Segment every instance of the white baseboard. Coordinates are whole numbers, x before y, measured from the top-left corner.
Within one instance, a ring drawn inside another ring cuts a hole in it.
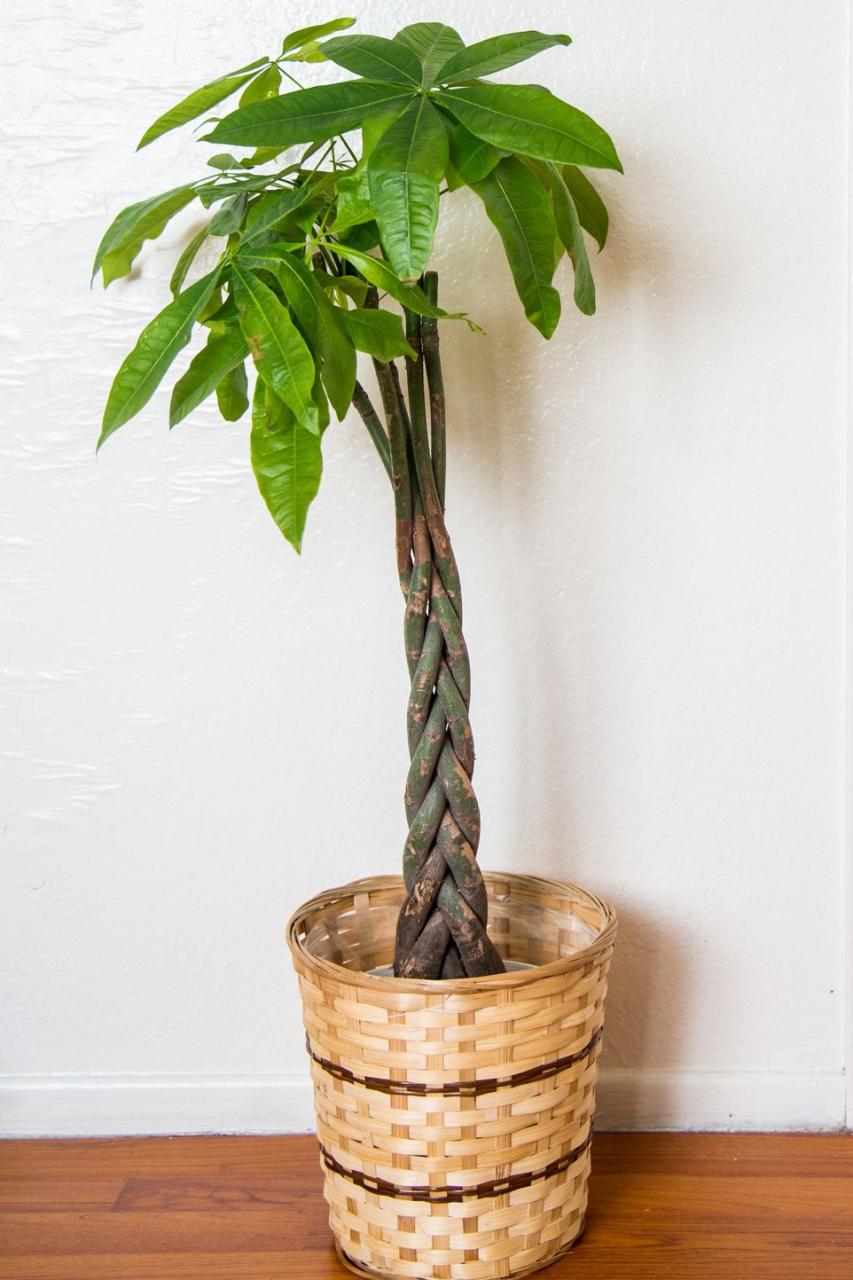
[[[311,1091],[307,1075],[165,1076],[161,1075],[0,1077],[0,1137],[44,1137],[158,1135],[220,1133],[263,1134],[308,1132],[313,1126]],[[813,1130],[838,1130],[845,1125],[845,1082],[843,1073],[690,1072],[610,1069],[603,1071],[599,1082],[596,1127],[615,1130]]]
[[[844,1129],[846,1120],[845,1072],[712,1072],[611,1069],[602,1071],[598,1088],[596,1126],[603,1130],[644,1131],[710,1130],[715,1131],[823,1131]]]
[[[259,1134],[308,1132],[313,1126],[311,1086],[307,1075],[203,1075],[181,1076],[150,1075],[94,1076],[16,1077],[0,1078],[0,1137],[25,1136],[112,1136],[223,1133]]]

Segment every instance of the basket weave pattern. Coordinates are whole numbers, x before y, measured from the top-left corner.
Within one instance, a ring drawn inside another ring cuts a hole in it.
[[[582,1229],[587,1197],[592,1113],[608,971],[617,923],[612,907],[572,886],[526,876],[487,874],[490,935],[505,959],[538,967],[484,978],[436,982],[379,977],[367,971],[392,962],[396,916],[405,890],[395,876],[361,881],[316,897],[293,917],[287,930],[301,989],[331,1230],[350,1269],[368,1275],[436,1280],[485,1280],[522,1275],[551,1263],[571,1245]]]

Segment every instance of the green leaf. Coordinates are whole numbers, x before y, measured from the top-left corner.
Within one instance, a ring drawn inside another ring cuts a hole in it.
[[[269,411],[265,402],[260,411],[253,410],[250,444],[251,462],[260,492],[275,522],[296,551],[300,552],[309,507],[318,491],[322,473],[322,456],[319,436],[305,430],[283,404],[268,426]]]
[[[243,107],[277,94],[281,81],[281,71],[275,63],[271,63],[246,86],[239,100],[239,106]]]
[[[587,115],[538,86],[495,85],[474,86],[436,93],[436,100],[472,133],[495,146],[542,160],[623,170],[609,135]]]
[[[308,267],[292,254],[270,245],[250,253],[242,252],[239,259],[256,269],[264,268],[276,274],[289,305],[317,355],[321,358],[320,375],[339,420],[343,419],[351,404],[356,378],[356,358],[352,342],[337,310],[330,303]]]
[[[560,316],[560,297],[550,283],[554,272],[556,229],[550,202],[542,185],[524,164],[514,156],[502,160],[486,178],[471,186],[483,201],[487,214],[501,236],[517,290],[528,318],[547,339],[552,335]]]
[[[103,281],[105,289],[114,281],[128,276],[132,270],[134,261],[141,248],[142,241],[135,241],[128,246],[105,254],[101,264]]]
[[[429,263],[439,206],[439,184],[446,167],[448,155],[448,138],[441,116],[425,96],[418,96],[380,139],[368,161],[368,176],[371,195],[385,253],[396,273],[405,280],[416,280]]]
[[[298,187],[269,192],[258,198],[250,207],[246,228],[242,237],[242,244],[251,244],[256,242],[312,197],[316,195],[321,188],[323,179],[314,182],[308,181]]]
[[[219,384],[237,365],[241,365],[248,353],[246,341],[240,329],[234,329],[221,336],[213,333],[209,336],[206,345],[199,351],[173,389],[170,406],[170,427],[174,427],[210,395],[214,392]]]
[[[370,355],[376,359],[385,362],[404,356],[415,358],[417,354],[405,338],[401,319],[398,315],[379,308],[360,309],[340,312],[347,326],[352,342],[357,349]]]
[[[175,298],[143,329],[134,348],[123,362],[112,384],[103,418],[102,429],[98,444],[99,449],[107,438],[136,414],[150,399],[177,354],[188,342],[193,324],[214,290],[220,272],[218,267]]]
[[[230,198],[235,195],[250,193],[267,189],[272,175],[262,174],[251,177],[240,178],[233,181],[202,183],[195,188],[196,194],[205,208],[210,208],[213,204]]]
[[[248,195],[242,191],[225,202],[212,219],[208,227],[208,234],[215,236],[226,236],[238,230],[245,216],[248,200]]]
[[[229,153],[217,153],[207,159],[206,163],[210,167],[220,170],[226,170],[237,167],[239,163],[235,157]]]
[[[311,353],[286,308],[269,287],[250,271],[232,263],[235,298],[242,328],[258,373],[291,411],[302,426],[310,432],[319,433],[318,410],[312,399],[312,387],[315,376],[315,366]]]
[[[421,85],[423,70],[420,60],[412,50],[399,42],[372,35],[339,36],[323,43],[322,50],[326,58],[359,76],[375,81],[410,84],[417,87]]]
[[[402,110],[411,95],[395,86],[359,80],[355,80],[298,90],[239,109],[222,119],[204,140],[216,140],[244,146],[289,146],[302,142],[318,141],[359,128],[366,117],[387,111],[395,106]]]
[[[596,241],[600,250],[604,248],[609,228],[609,219],[606,207],[601,197],[584,173],[573,165],[566,165],[560,170],[574,202],[581,225]]]
[[[138,151],[162,135],[183,125],[205,113],[253,79],[255,74],[253,69],[249,74],[234,73],[211,82],[194,91],[158,118],[146,131],[136,147]],[[255,65],[265,65],[269,60],[265,58]]]
[[[223,325],[234,324],[237,320],[236,306],[229,295],[223,302],[221,283],[217,284],[196,317],[197,322],[216,332],[225,332]],[[221,261],[218,266],[222,266]]]
[[[236,421],[242,417],[248,407],[248,382],[244,363],[238,363],[216,387],[216,395],[219,409],[222,416],[226,421]]]
[[[231,293],[223,301],[221,289],[217,288],[197,318],[199,323],[203,324],[213,332],[222,335],[240,323],[236,304]]]
[[[360,166],[366,172],[367,161],[383,135],[400,114],[401,108],[394,104],[389,110],[377,113],[364,121],[361,130],[361,153]],[[411,97],[406,100],[406,105],[412,101]]]
[[[132,248],[130,263],[144,240],[158,236],[170,218],[194,199],[196,193],[192,187],[181,186],[129,206],[118,214],[102,238],[95,257],[92,274],[93,279],[108,255],[115,255]]]
[[[487,76],[528,59],[538,53],[556,45],[569,45],[572,39],[566,35],[549,35],[530,30],[496,36],[475,43],[455,53],[440,69],[435,78],[437,82],[445,83]]]
[[[349,245],[334,243],[327,246],[339,256],[344,258],[357,268],[367,281],[397,300],[404,306],[417,314],[430,316],[436,318],[464,318],[458,314],[448,313],[430,303],[418,285],[407,285],[400,280],[387,263]]]
[[[187,274],[199,251],[209,234],[209,230],[206,225],[195,235],[182,252],[176,264],[170,280],[170,288],[173,295],[177,295],[183,287]]]
[[[312,396],[318,411],[319,425],[319,432],[321,436],[329,425],[330,421],[330,414],[328,401],[320,377],[316,376],[312,389]]]
[[[340,233],[341,242],[363,252],[368,252],[379,245],[380,238],[378,224],[374,221],[361,223]]]
[[[343,420],[351,404],[356,381],[356,359],[354,347],[337,309],[333,307],[308,267],[293,255],[288,255],[280,261],[278,276],[290,305],[317,354],[321,357],[320,376],[325,390],[339,420]]]
[[[278,398],[266,382],[262,378],[257,378],[253,389],[251,419],[253,426],[262,424],[271,429],[277,423],[280,417],[292,417],[289,410]]]
[[[331,230],[336,234],[351,227],[374,220],[374,209],[371,201],[366,166],[361,164],[339,178],[337,184],[337,196],[335,220]]]
[[[311,41],[299,50],[292,53],[285,57],[282,61],[296,61],[308,63],[315,63],[325,61],[325,57],[322,51],[322,44],[317,41]]]
[[[452,28],[437,22],[421,22],[406,26],[395,35],[394,40],[412,50],[419,58],[423,67],[423,85],[427,86],[433,84],[436,73],[453,55],[464,48],[464,44],[458,33]]]
[[[324,272],[314,270],[314,276],[326,291],[332,291],[352,298],[358,306],[363,306],[369,287],[368,283],[359,277],[351,275],[337,277]]]
[[[495,147],[472,134],[463,125],[457,125],[450,136],[450,161],[458,177],[467,184],[480,181],[488,175],[506,152]]]
[[[579,217],[572,197],[557,166],[531,162],[543,183],[551,193],[558,235],[572,262],[574,271],[574,300],[579,310],[586,315],[594,314],[596,306],[595,287]]]
[[[302,48],[307,44],[333,32],[349,28],[355,24],[356,18],[343,17],[336,19],[299,29],[288,35],[284,40],[282,46],[282,54],[286,54],[292,50]]]

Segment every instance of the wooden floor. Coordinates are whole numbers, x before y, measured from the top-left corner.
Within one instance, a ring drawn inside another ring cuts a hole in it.
[[[330,1245],[314,1138],[272,1137],[0,1142],[0,1276],[5,1280],[329,1280],[346,1276]],[[566,1258],[542,1275],[548,1280],[646,1280],[853,1280],[853,1137],[841,1135],[595,1135],[590,1211],[585,1237]]]

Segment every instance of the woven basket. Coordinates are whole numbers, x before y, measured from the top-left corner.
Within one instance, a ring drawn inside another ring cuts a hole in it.
[[[587,1199],[592,1113],[608,971],[616,928],[615,911],[599,899],[574,886],[528,876],[485,873],[489,899],[489,933],[505,960],[537,966],[490,977],[429,981],[378,976],[367,971],[392,963],[396,918],[404,893],[398,877],[369,878],[317,896],[295,913],[287,929],[299,981],[313,1077],[317,1127],[332,1232],[341,1258],[355,1274],[423,1280],[481,1280],[521,1276],[552,1263],[582,1232]]]

